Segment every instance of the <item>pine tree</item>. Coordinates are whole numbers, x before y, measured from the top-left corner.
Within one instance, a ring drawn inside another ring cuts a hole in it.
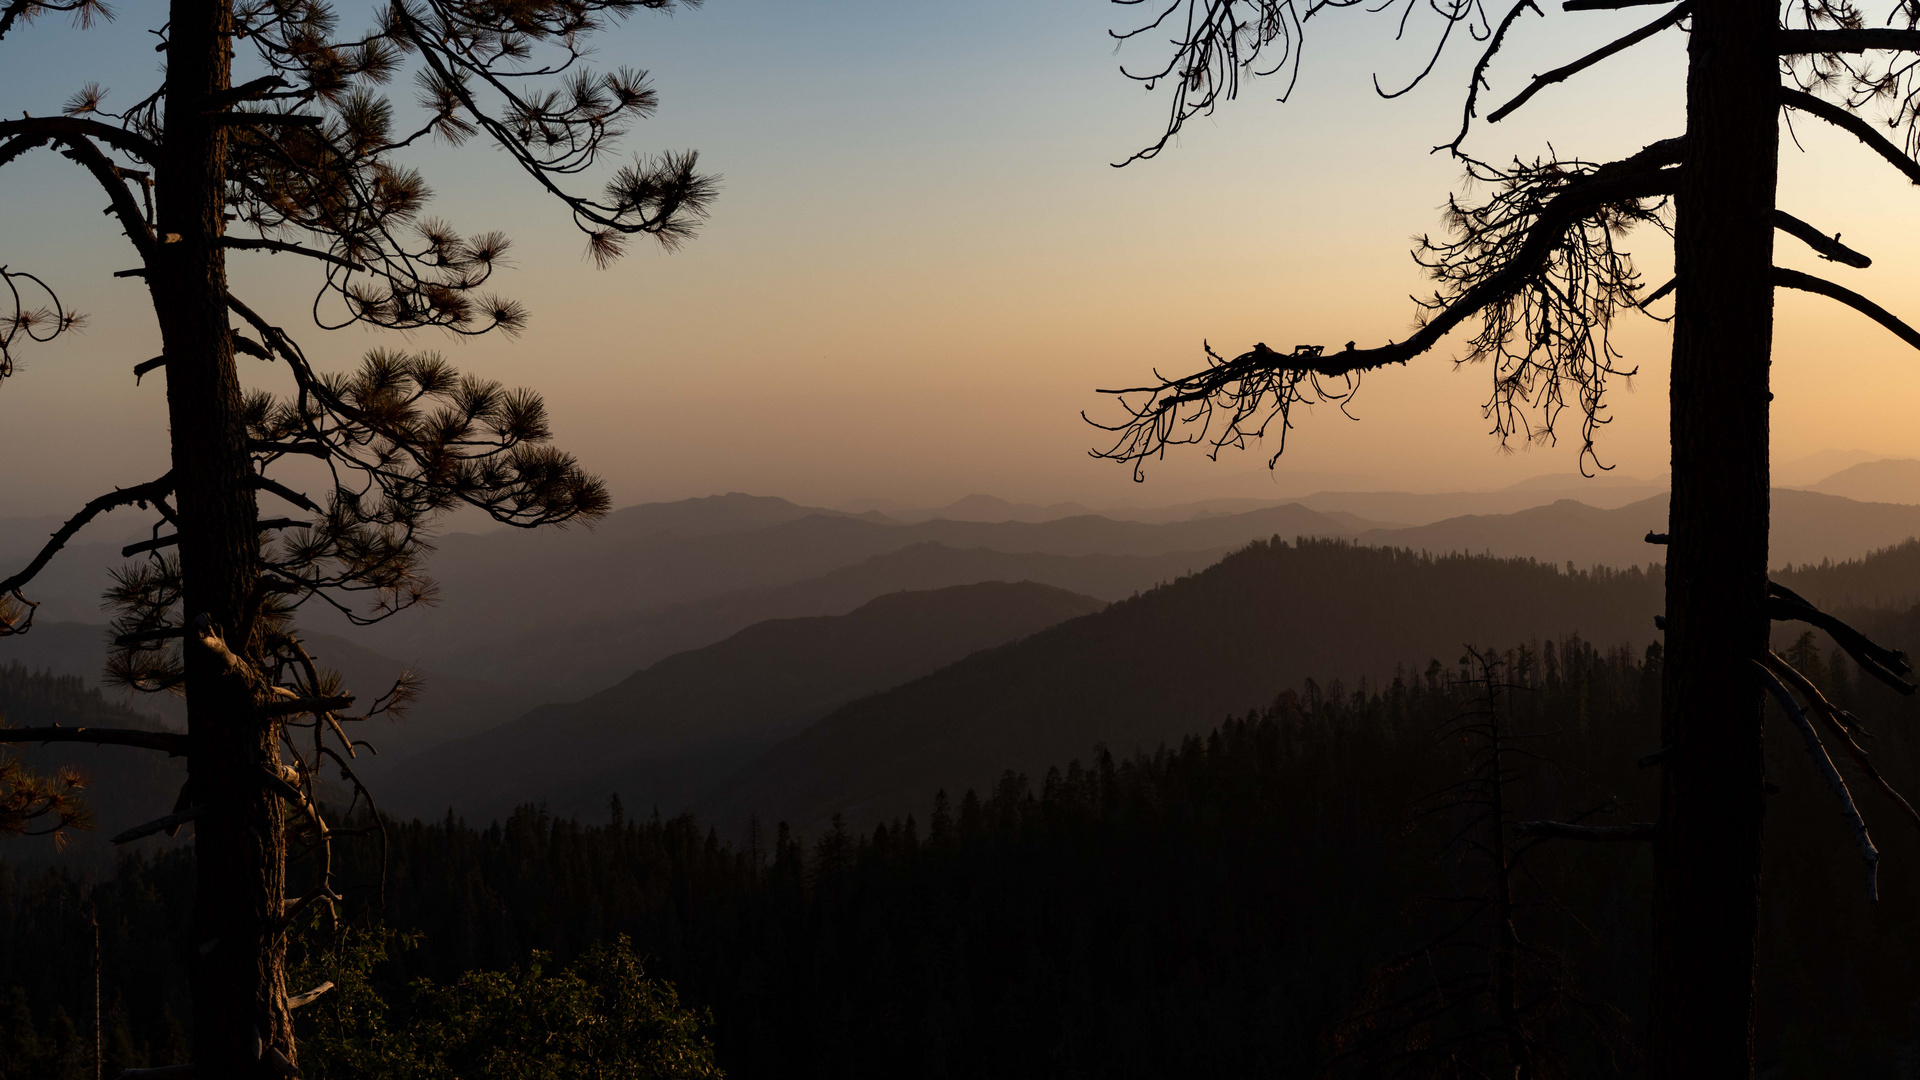
[[[170,452],[142,481],[95,498],[65,523],[26,567],[0,581],[0,634],[31,629],[31,579],[94,517],[130,505],[157,515],[150,539],[131,545],[108,598],[116,612],[111,677],[137,690],[185,693],[188,731],[6,730],[0,740],[113,742],[187,756],[189,779],[171,813],[123,838],[194,823],[197,883],[191,960],[193,1065],[205,1076],[248,1076],[297,1070],[284,963],[286,934],[312,906],[332,904],[331,829],[317,811],[313,782],[325,765],[369,799],[352,772],[358,744],[342,723],[400,709],[416,689],[409,679],[362,704],[304,650],[292,622],[301,604],[327,605],[359,623],[385,618],[433,595],[420,563],[436,516],[465,505],[522,528],[590,519],[607,508],[605,487],[555,447],[539,396],[462,374],[434,352],[375,349],[351,372],[322,371],[289,331],[266,319],[227,261],[277,255],[312,261],[320,275],[313,313],[320,327],[515,334],[528,318],[523,307],[488,290],[509,242],[495,231],[466,236],[424,213],[432,192],[404,155],[426,140],[492,142],[570,215],[603,265],[641,234],[671,246],[689,237],[715,190],[690,152],[614,167],[598,193],[571,192],[573,178],[604,165],[617,138],[658,103],[642,71],[590,69],[584,50],[605,24],[676,0],[391,0],[350,32],[326,0],[173,0],[153,27],[166,63],[160,85],[117,112],[98,83],[78,87],[62,114],[0,120],[0,167],[42,148],[70,159],[104,194],[145,284],[159,325],[160,351],[132,374],[164,373]],[[19,351],[73,330],[80,318],[43,275],[0,267],[13,310],[0,314],[0,378],[12,374]],[[0,47],[13,48],[35,18],[66,11],[91,25],[111,14],[99,0],[7,0],[0,8]],[[286,898],[288,835],[297,836],[317,859],[311,890]],[[244,392],[237,365],[241,356],[275,365],[284,392]],[[395,107],[386,90],[404,75],[414,80],[414,108]],[[262,513],[263,494],[303,516]],[[302,491],[299,477],[329,476],[329,489]]]

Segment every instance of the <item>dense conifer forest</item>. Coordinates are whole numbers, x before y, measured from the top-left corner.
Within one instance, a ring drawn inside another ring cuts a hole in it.
[[[342,985],[298,1014],[308,1036],[302,1074],[329,1079],[371,1075],[352,1038],[368,1000],[380,1000],[394,1030],[414,1030],[466,980],[492,978],[500,993],[581,964],[606,969],[623,942],[694,1011],[722,1069],[734,1077],[1312,1075],[1324,1067],[1365,1072],[1374,1040],[1354,1014],[1371,972],[1449,927],[1447,910],[1419,898],[1474,891],[1484,884],[1448,839],[1466,823],[1429,799],[1464,775],[1471,750],[1449,724],[1478,694],[1463,656],[1374,685],[1306,684],[1263,709],[1151,754],[1119,758],[1098,749],[1035,778],[1009,773],[992,790],[934,794],[924,815],[803,838],[773,822],[732,841],[697,821],[611,807],[603,820],[557,819],[532,805],[483,828],[457,820],[388,822],[383,896],[377,842],[349,845],[342,937],[316,922],[303,941],[301,977]],[[1914,1054],[1910,973],[1919,954],[1920,842],[1865,795],[1883,854],[1880,904],[1869,906],[1851,839],[1796,745],[1777,738],[1764,935],[1762,1060],[1778,1076],[1897,1076]],[[7,1080],[77,1079],[92,1073],[92,910],[101,925],[106,1070],[178,1059],[185,994],[176,960],[192,876],[188,851],[130,857],[97,884],[62,869],[26,873],[0,865],[0,1069]],[[1655,742],[1659,659],[1572,640],[1534,643],[1504,653],[1511,728],[1540,760],[1514,771],[1512,820],[1570,815],[1618,799],[1593,822],[1650,819],[1655,771],[1634,767]],[[1647,854],[1637,845],[1551,842],[1531,856],[1521,935],[1563,959],[1582,999],[1619,1008],[1628,1046],[1645,996]],[[1791,651],[1875,730],[1882,771],[1911,776],[1913,705],[1854,682],[1808,638]],[[1610,1075],[1633,1064],[1589,1026],[1561,1016],[1543,1027],[1576,1075]]]

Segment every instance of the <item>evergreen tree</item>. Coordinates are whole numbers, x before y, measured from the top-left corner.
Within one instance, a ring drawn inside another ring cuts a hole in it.
[[[688,152],[617,167],[597,194],[570,192],[571,178],[603,164],[616,138],[657,104],[642,72],[590,70],[583,57],[595,30],[674,0],[394,0],[373,10],[371,25],[346,31],[327,0],[173,0],[153,26],[166,64],[159,85],[116,112],[99,84],[78,85],[63,114],[0,120],[0,167],[43,147],[70,159],[105,195],[151,298],[162,346],[133,373],[164,372],[170,454],[141,481],[91,500],[21,570],[0,580],[0,634],[31,628],[31,580],[91,519],[120,506],[155,512],[152,538],[130,546],[111,593],[117,649],[109,675],[135,690],[184,692],[189,730],[3,730],[0,740],[118,743],[186,757],[190,776],[172,812],[131,835],[195,823],[195,895],[191,937],[192,1063],[206,1076],[297,1071],[284,959],[287,931],[311,905],[336,903],[329,828],[316,807],[314,781],[324,766],[352,784],[356,743],[341,723],[399,709],[416,689],[409,680],[363,702],[314,664],[292,628],[300,604],[324,603],[361,622],[383,618],[432,596],[419,562],[435,516],[463,505],[524,528],[592,518],[607,508],[605,488],[555,447],[540,397],[461,374],[436,353],[376,349],[345,374],[318,369],[291,333],[262,316],[227,260],[280,255],[312,261],[321,274],[314,310],[318,324],[472,335],[520,330],[526,311],[487,290],[508,244],[499,232],[465,235],[424,214],[431,190],[404,155],[423,140],[492,142],[570,214],[603,264],[638,234],[672,245],[688,237],[715,189]],[[19,351],[72,330],[80,318],[43,276],[0,267],[12,310],[0,313],[0,378],[12,374]],[[0,47],[14,49],[33,20],[60,11],[92,24],[110,13],[98,0],[6,0],[0,8]],[[238,356],[283,363],[284,393],[242,391]],[[306,891],[287,899],[288,834],[294,833],[319,862]],[[410,74],[417,108],[395,108],[385,88]],[[262,494],[304,513],[299,519],[261,513]],[[301,491],[299,476],[329,476],[330,490]]]

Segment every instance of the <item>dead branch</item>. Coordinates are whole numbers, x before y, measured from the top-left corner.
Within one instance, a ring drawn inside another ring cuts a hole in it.
[[[1792,288],[1829,297],[1851,307],[1879,323],[1914,348],[1920,349],[1920,332],[1870,300],[1851,290],[1817,277],[1783,267],[1773,267],[1772,280],[1776,287]]]
[[[1920,164],[1882,135],[1866,120],[1837,105],[1800,90],[1781,88],[1781,100],[1784,105],[1811,114],[1855,135],[1860,141],[1897,168],[1915,184],[1920,184]],[[1834,31],[1819,31],[1824,34]]]
[[[1788,588],[1769,581],[1769,615],[1773,621],[1802,621],[1823,630],[1864,669],[1882,682],[1907,695],[1915,694],[1916,686],[1901,676],[1913,673],[1913,667],[1903,652],[1881,646],[1846,623],[1822,611]]]
[[[248,439],[248,447],[251,452],[267,452],[283,454],[300,454],[318,457],[327,457],[331,449],[323,442],[280,442],[258,439]]]
[[[182,734],[152,730],[84,727],[53,726],[32,728],[0,727],[0,743],[32,743],[79,742],[100,745],[122,745],[165,752],[170,756],[183,756],[189,751],[189,737]]]
[[[1606,826],[1584,826],[1552,821],[1527,821],[1518,823],[1514,827],[1517,833],[1545,838],[1569,839],[1590,842],[1629,842],[1650,841],[1654,839],[1656,826],[1652,823],[1636,823]]]
[[[1828,237],[1797,217],[1775,208],[1773,215],[1773,221],[1776,228],[1798,238],[1828,261],[1835,261],[1857,268],[1869,268],[1873,262],[1869,257],[1840,243],[1839,234]]]
[[[1773,673],[1791,685],[1812,710],[1827,723],[1851,758],[1916,824],[1920,826],[1920,815],[1907,800],[1882,777],[1864,749],[1859,746],[1852,733],[1857,727],[1850,714],[1834,706],[1806,676],[1796,670],[1782,658],[1768,650],[1759,661]]]
[[[265,718],[274,718],[306,712],[321,713],[350,706],[355,699],[352,695],[335,695],[319,697],[303,697],[270,702],[260,706],[260,715]]]
[[[211,122],[222,126],[237,127],[261,126],[266,127],[318,127],[324,122],[321,116],[270,112],[221,112],[210,115]]]
[[[287,1006],[289,1010],[299,1008],[316,1000],[330,989],[334,988],[334,983],[329,980],[297,995],[292,995],[287,998]]]
[[[150,822],[126,830],[112,837],[110,843],[117,845],[127,843],[163,831],[172,832],[182,825],[195,820],[209,811],[210,807],[203,804],[170,814]]]
[[[233,237],[223,237],[220,242],[222,247],[240,250],[257,250],[278,253],[292,253],[327,262],[344,268],[365,272],[369,267],[350,259],[288,242],[265,239],[256,239]]]
[[[1755,662],[1764,683],[1802,734],[1807,750],[1825,779],[1852,831],[1866,866],[1870,900],[1877,902],[1877,866],[1879,854],[1847,786],[1835,767],[1816,730],[1787,689],[1766,665]]]
[[[144,260],[150,261],[156,246],[156,238],[118,170],[89,139],[67,135],[58,140],[66,149],[63,154],[90,171],[108,195],[111,203],[111,211],[119,221],[126,235]]]
[[[277,75],[258,78],[205,98],[204,109],[208,112],[221,112],[243,102],[276,96],[271,92],[289,88],[292,84]]]
[[[128,545],[122,548],[122,557],[128,558],[141,553],[160,550],[178,543],[178,534],[168,534],[162,536]],[[286,528],[310,527],[310,522],[287,518],[261,519],[256,522],[256,528],[263,531]]]
[[[1488,116],[1488,123],[1497,123],[1521,107],[1543,88],[1560,82],[1677,24],[1691,15],[1691,0],[1679,4],[1660,18],[1568,64],[1535,78],[1526,88],[1506,104]]]
[[[158,160],[159,150],[152,142],[130,130],[80,117],[24,117],[18,120],[0,121],[0,138],[22,135],[39,137],[45,139],[78,137],[97,140],[131,156],[150,163]]]
[[[306,496],[267,477],[255,474],[250,480],[256,488],[268,491],[313,513],[324,513],[321,507]]]
[[[120,489],[92,500],[57,530],[25,569],[0,582],[0,595],[14,593],[30,581],[77,532],[101,513],[121,506],[151,501],[171,492],[172,476],[171,471],[156,480],[129,488]],[[0,625],[0,634],[17,632]]]
[[[1803,55],[1826,55],[1872,51],[1920,51],[1920,30],[1907,30],[1887,28],[1858,28],[1818,30],[1780,30],[1775,33],[1776,51],[1782,56]]]

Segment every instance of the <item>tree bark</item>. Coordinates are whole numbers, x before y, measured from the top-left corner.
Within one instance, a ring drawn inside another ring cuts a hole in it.
[[[1654,1080],[1746,1080],[1752,1072],[1754,966],[1764,814],[1762,692],[1751,665],[1767,646],[1766,574],[1769,512],[1769,372],[1772,329],[1772,228],[1778,148],[1778,65],[1770,45],[1778,20],[1772,7],[1753,0],[1695,0],[1687,90],[1687,144],[1676,208],[1677,301],[1671,387],[1672,488],[1667,566],[1667,641],[1663,679],[1663,741],[1667,746],[1656,854],[1648,1076]]]
[[[256,507],[226,302],[226,276],[222,250],[227,139],[208,111],[209,98],[230,88],[232,13],[230,0],[170,0],[164,134],[155,180],[158,246],[148,274],[164,345],[185,621],[186,694],[189,716],[189,781],[195,802],[212,808],[196,822],[196,892],[193,919],[193,1052],[200,1076],[219,1079],[271,1075],[271,1049],[291,1061],[294,1053],[284,991],[284,944],[279,924],[284,896],[284,842],[279,801],[259,782],[263,771],[278,766],[275,727],[256,712],[257,676],[234,668],[227,656],[258,657]],[[216,635],[228,649],[208,649],[199,630]]]

